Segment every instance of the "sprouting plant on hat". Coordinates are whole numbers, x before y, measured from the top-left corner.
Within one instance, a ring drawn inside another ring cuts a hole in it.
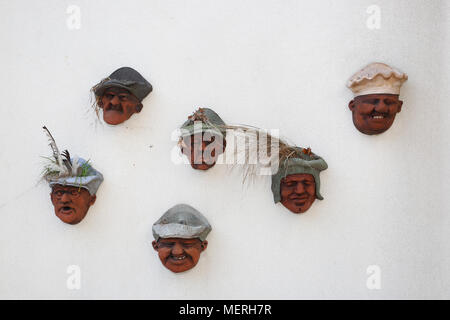
[[[234,159],[244,159],[243,163],[234,163],[231,168],[235,168],[238,166],[243,169],[243,184],[249,177],[252,181],[263,168],[270,168],[272,163],[278,163],[279,168],[282,163],[285,167],[289,166],[288,160],[292,158],[301,158],[307,160],[312,160],[318,158],[315,154],[311,152],[311,148],[300,148],[288,142],[287,139],[273,136],[266,130],[253,126],[238,124],[240,125],[227,125],[223,127],[232,132],[236,138],[245,142],[244,148],[235,147],[233,151],[234,155]],[[261,163],[259,160],[263,154],[271,159],[266,163]],[[252,155],[259,155],[256,164]]]
[[[43,126],[44,131],[48,137],[49,141],[49,145],[53,152],[53,157],[44,157],[47,161],[41,174],[42,178],[48,181],[57,178],[72,176],[81,178],[82,177],[88,176],[89,169],[91,168],[88,160],[80,165],[78,156],[74,156],[72,160],[69,152],[67,149],[60,153],[55,140],[46,126]]]
[[[188,115],[188,120],[190,120],[194,123],[198,121],[203,123],[207,125],[212,128],[219,130],[217,131],[221,131],[225,130],[225,126],[219,125],[216,124],[210,121],[205,113],[205,109],[200,107],[195,111],[189,116]],[[187,147],[182,136],[181,135],[178,141],[178,146],[182,148],[186,148]]]

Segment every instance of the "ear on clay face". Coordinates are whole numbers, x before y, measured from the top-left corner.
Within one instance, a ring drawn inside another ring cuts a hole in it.
[[[398,114],[400,112],[402,108],[403,102],[402,100],[398,100],[399,104],[398,109]]]
[[[206,249],[208,245],[208,241],[206,240],[202,242],[201,245],[202,251],[206,250]]]
[[[90,196],[89,206],[91,206],[95,203],[96,199],[96,195],[95,194]]]
[[[355,106],[355,101],[353,100],[351,100],[348,105],[349,108],[352,112],[354,110]]]

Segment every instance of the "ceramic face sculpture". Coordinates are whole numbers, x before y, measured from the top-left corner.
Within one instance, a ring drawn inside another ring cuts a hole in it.
[[[114,72],[91,89],[94,93],[96,98],[96,107],[103,109],[103,120],[110,125],[116,125],[124,122],[130,118],[134,113],[138,113],[143,109],[142,101],[152,90],[152,85],[134,69],[127,67],[122,67]]]
[[[198,263],[201,253],[206,249],[208,244],[206,238],[211,230],[211,227],[207,220],[200,212],[188,205],[183,204],[179,204],[168,210],[159,220],[155,222],[152,228],[153,235],[155,239],[152,243],[153,248],[157,251],[160,261],[166,268],[175,273],[183,272],[192,269]]]
[[[55,184],[52,189],[51,196],[51,200],[55,211],[55,215],[62,221],[69,224],[78,224],[86,215],[90,206],[93,205],[96,199],[96,195],[91,195],[87,189],[73,186],[66,186],[59,184]]]
[[[349,108],[352,112],[353,122],[356,128],[361,132],[365,134],[371,135],[383,133],[391,127],[394,121],[396,115],[401,109],[403,103],[399,98],[400,88],[407,79],[407,75],[383,63],[372,63],[353,75],[346,85],[353,91],[355,98],[349,102]]]
[[[207,108],[199,108],[194,114],[188,117],[188,119],[181,127],[180,147],[183,154],[189,158],[192,168],[199,170],[207,170],[214,166],[216,163],[218,156],[224,152],[226,147],[226,133],[225,124],[221,118],[212,110]]]
[[[66,149],[63,153],[59,152],[55,141],[46,127],[43,129],[48,135],[53,152],[53,156],[45,166],[43,172],[43,177],[49,184],[52,189],[50,196],[54,209],[55,214],[62,222],[70,224],[76,224],[83,220],[87,213],[90,206],[93,205],[96,199],[96,193],[103,180],[103,175],[92,167],[88,162],[81,158],[75,157],[71,158],[69,153]]]
[[[281,202],[282,205],[292,212],[297,214],[306,212],[309,209],[316,199],[324,200],[320,193],[320,180],[319,173],[328,167],[325,161],[320,157],[311,152],[309,148],[307,149],[295,147],[294,154],[287,159],[280,162],[280,166],[277,173],[272,176],[272,190],[275,203]]]

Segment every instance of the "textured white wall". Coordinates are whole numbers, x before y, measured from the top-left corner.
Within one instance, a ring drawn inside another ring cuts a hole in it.
[[[219,299],[230,298],[283,299],[322,298],[450,298],[449,245],[449,140],[449,1],[359,1],[162,1],[2,1],[0,5],[2,119],[0,147],[1,185],[0,208],[0,298],[56,298]],[[330,164],[322,174],[322,201],[317,201],[307,213],[298,217],[273,202],[269,179],[243,187],[240,174],[220,165],[205,173],[170,162],[170,153],[175,144],[170,134],[198,106],[211,106],[227,123],[243,123],[280,130],[282,135],[299,145],[310,146]],[[40,156],[51,153],[41,126],[49,126],[60,147],[91,160],[106,177],[85,220],[77,226],[65,225],[54,216],[47,184],[36,184],[41,168]],[[347,104],[352,96],[344,83],[355,71],[373,61],[381,61],[405,71],[410,76],[400,92],[405,105],[390,130],[379,136],[363,136],[353,126]],[[162,266],[151,246],[151,224],[176,203],[189,203],[203,213],[213,226],[208,246],[196,268],[184,274],[173,274]],[[133,66],[154,85],[154,92],[144,100],[144,110],[123,125],[112,127],[95,123],[94,115],[89,110],[89,87],[120,66]],[[68,291],[66,269],[70,264],[81,267],[81,289]],[[368,290],[366,269],[370,264],[381,267],[381,290]],[[66,25],[68,5],[77,5],[81,10],[81,29],[70,31]],[[366,25],[368,7],[374,3],[381,8],[381,29],[371,30]]]

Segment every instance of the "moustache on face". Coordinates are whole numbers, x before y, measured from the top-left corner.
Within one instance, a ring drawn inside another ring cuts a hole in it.
[[[122,104],[114,105],[110,103],[108,104],[104,108],[105,111],[116,111],[122,113],[123,113],[123,109],[121,105]]]

